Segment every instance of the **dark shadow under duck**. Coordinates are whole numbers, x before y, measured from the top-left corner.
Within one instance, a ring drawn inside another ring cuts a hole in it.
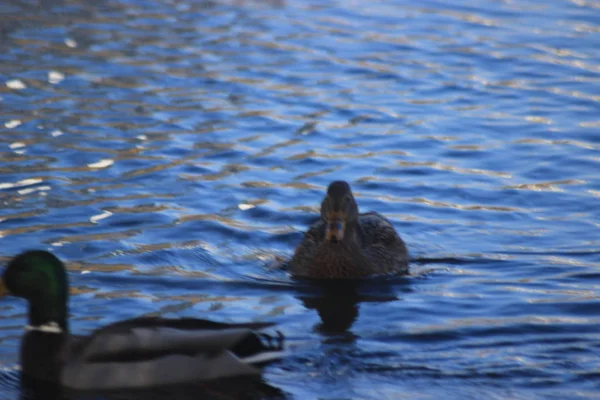
[[[21,370],[24,375],[37,380],[53,382],[67,388],[78,390],[107,390],[132,388],[136,389],[243,376],[259,376],[263,365],[282,356],[283,340],[282,336],[271,336],[259,331],[273,324],[267,323],[229,324],[191,318],[172,319],[155,317],[135,318],[114,323],[101,328],[86,336],[70,335],[68,327],[68,277],[63,263],[51,253],[44,251],[28,251],[14,258],[7,266],[0,281],[0,296],[9,294],[26,299],[29,303],[28,324],[21,345]]]
[[[360,303],[382,303],[399,300],[395,292],[396,288],[383,282],[379,284],[365,285],[369,281],[361,280],[323,280],[313,281],[314,290],[309,293],[296,296],[306,308],[316,310],[320,319],[320,323],[314,326],[314,330],[325,336],[344,335],[349,332],[359,316]]]
[[[285,400],[290,398],[288,394],[276,387],[269,385],[265,380],[252,377],[244,377],[226,378],[208,381],[201,381],[193,383],[172,385],[139,389],[79,391],[67,389],[54,384],[37,380],[22,375],[20,385],[19,400],[170,400],[174,399],[181,400],[265,400]]]
[[[371,212],[359,214],[358,207],[349,185],[344,181],[335,181],[329,185],[326,195],[321,205],[321,218],[308,229],[289,263],[290,272],[295,276],[320,279],[353,279],[376,275],[403,274],[408,273],[409,256],[406,246],[397,233],[390,221],[377,212]]]

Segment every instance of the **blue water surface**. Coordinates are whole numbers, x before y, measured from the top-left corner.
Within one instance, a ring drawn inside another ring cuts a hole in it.
[[[260,398],[325,399],[588,399],[600,397],[600,3],[595,0],[444,1],[266,0],[98,0],[4,0],[0,5],[0,253],[2,263],[25,248],[49,249],[67,261],[70,273],[72,330],[83,333],[119,319],[143,315],[206,317],[222,321],[274,321],[289,339],[290,357],[265,369],[264,384],[276,389]],[[337,178],[349,181],[362,211],[375,210],[387,215],[408,244],[413,262],[408,277],[331,290],[291,279],[286,272],[273,267],[278,259],[289,257],[308,225],[315,220],[326,185]],[[0,303],[0,398],[18,399],[18,345],[26,315],[25,302],[9,297]]]

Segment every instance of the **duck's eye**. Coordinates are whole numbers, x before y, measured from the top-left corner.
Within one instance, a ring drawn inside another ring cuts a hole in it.
[[[349,195],[346,195],[342,200],[342,204],[343,208],[346,208],[350,202],[351,199]]]
[[[327,198],[327,202],[326,204],[328,209],[333,209],[334,205],[334,203],[331,199]]]

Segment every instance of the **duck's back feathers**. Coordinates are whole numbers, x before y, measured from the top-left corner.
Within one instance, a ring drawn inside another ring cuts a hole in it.
[[[75,389],[112,389],[137,388],[185,383],[236,376],[260,374],[260,366],[283,355],[283,339],[281,335],[268,335],[258,331],[272,325],[263,323],[237,324],[226,324],[188,318],[180,319],[138,318],[113,324],[100,329],[86,337],[69,337],[69,343],[64,345],[59,364],[63,365],[59,380],[64,386]]]
[[[265,322],[243,323],[225,323],[208,320],[193,318],[173,318],[151,317],[140,317],[127,320],[119,321],[101,328],[95,331],[94,335],[102,334],[108,332],[126,331],[132,328],[138,328],[142,327],[151,328],[156,328],[167,327],[182,330],[197,330],[202,329],[215,330],[233,328],[246,328],[254,330],[263,329],[274,325],[273,323]]]
[[[408,272],[408,265],[409,261],[408,252],[405,244],[398,234],[389,220],[377,212],[369,212],[360,215],[360,219],[361,227],[364,233],[363,250],[373,266],[372,268],[376,274],[396,274]]]
[[[150,317],[152,318],[139,318],[120,322],[103,328],[80,341],[71,355],[92,362],[124,361],[155,358],[175,353],[179,354],[194,355],[200,353],[215,354],[221,351],[230,350],[239,357],[245,357],[252,354],[239,354],[247,338],[256,336],[253,331],[265,328],[272,324],[227,324],[204,320],[190,319],[167,319]],[[258,341],[254,343],[258,348],[262,342]],[[247,353],[252,351],[248,349],[241,353]]]

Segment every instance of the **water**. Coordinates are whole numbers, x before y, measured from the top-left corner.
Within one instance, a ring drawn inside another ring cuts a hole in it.
[[[32,248],[50,249],[68,262],[72,287],[72,329],[82,333],[115,320],[147,314],[207,317],[222,321],[275,320],[289,339],[292,357],[265,370],[266,398],[321,399],[579,399],[600,397],[600,211],[600,105],[600,3],[594,0],[502,1],[485,2],[401,1],[205,1],[111,0],[92,2],[10,0],[0,4],[0,256],[3,263],[18,252]],[[292,280],[285,272],[270,267],[275,257],[289,257],[316,213],[326,185],[335,178],[350,181],[362,210],[376,210],[388,216],[411,249],[412,276],[353,287],[323,288]],[[0,328],[0,398],[18,398],[17,347],[26,315],[23,301],[3,298]]]

